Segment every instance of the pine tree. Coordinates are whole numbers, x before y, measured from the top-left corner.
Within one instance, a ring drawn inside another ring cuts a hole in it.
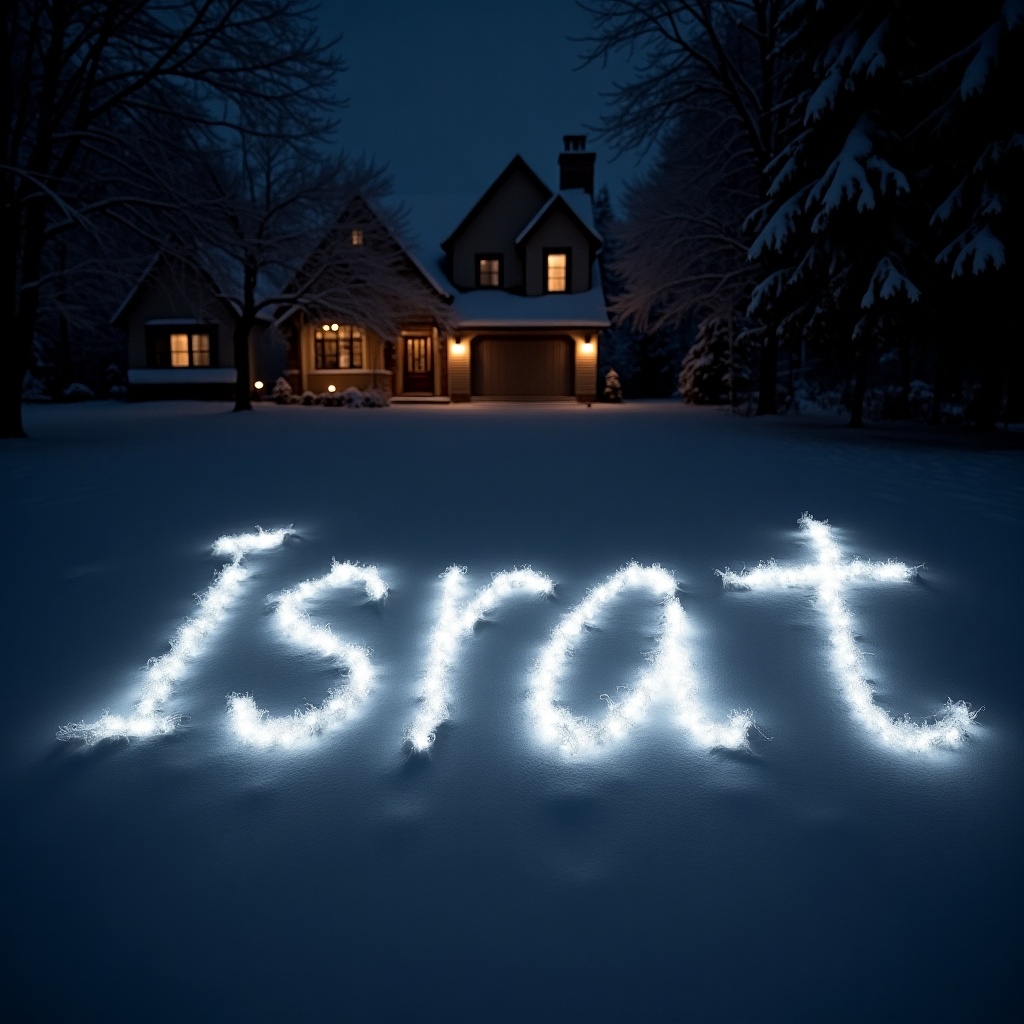
[[[774,176],[767,203],[755,215],[761,229],[749,253],[762,264],[765,275],[754,291],[750,311],[766,320],[778,336],[795,344],[814,334],[845,350],[854,372],[850,402],[851,424],[860,425],[869,368],[885,324],[920,299],[921,292],[912,275],[919,258],[902,129],[907,112],[899,70],[908,57],[906,28],[900,7],[878,0],[865,4],[848,1],[826,4],[805,0],[793,9],[786,48],[792,58],[791,78],[792,114],[787,143],[772,165]]]

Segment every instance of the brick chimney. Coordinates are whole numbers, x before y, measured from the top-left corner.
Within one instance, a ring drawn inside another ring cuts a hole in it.
[[[560,181],[559,190],[582,189],[592,196],[594,188],[594,169],[596,153],[586,151],[586,135],[564,135],[564,151],[559,154]]]

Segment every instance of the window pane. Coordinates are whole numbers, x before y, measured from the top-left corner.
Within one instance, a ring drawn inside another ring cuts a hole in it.
[[[187,334],[170,334],[171,367],[189,367],[189,338]]]
[[[362,368],[363,364],[363,345],[359,335],[356,332],[351,343],[352,347],[352,355],[351,364],[353,368]]]
[[[210,339],[208,334],[196,334],[191,337],[192,347],[192,365],[206,367],[210,366]]]
[[[567,264],[567,253],[548,253],[547,258],[547,291],[552,292],[566,292]]]
[[[500,287],[500,259],[496,258],[484,258],[479,260],[479,271],[480,285],[486,287]]]
[[[353,229],[351,233],[351,244],[354,246],[359,246],[363,245],[364,239],[363,231],[360,229]]]
[[[338,364],[339,368],[346,369],[351,368],[351,341],[347,339],[343,339],[338,344],[340,360]]]

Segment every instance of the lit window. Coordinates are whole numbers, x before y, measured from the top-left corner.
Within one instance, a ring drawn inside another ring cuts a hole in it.
[[[192,365],[197,366],[206,367],[210,366],[210,339],[208,334],[193,334],[191,337],[191,349]]]
[[[351,244],[354,246],[360,246],[364,244],[364,234],[362,229],[352,229],[351,234]]]
[[[477,262],[477,270],[478,286],[498,288],[502,287],[501,274],[501,255],[489,255],[487,256],[479,256]]]
[[[567,292],[568,266],[568,252],[562,251],[560,252],[550,252],[546,254],[546,292]]]
[[[201,334],[171,333],[170,338],[170,363],[172,367],[210,367],[210,334]]]
[[[170,339],[171,367],[187,367],[190,365],[189,358],[189,335],[183,334],[171,334]]]
[[[361,329],[349,326],[331,324],[332,330],[316,330],[314,336],[315,358],[315,368],[319,370],[330,369],[356,369],[364,367],[364,344]]]

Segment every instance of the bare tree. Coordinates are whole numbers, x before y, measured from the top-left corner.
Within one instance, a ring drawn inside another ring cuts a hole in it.
[[[690,111],[679,119],[672,134],[662,143],[656,165],[646,174],[629,185],[625,199],[625,215],[619,227],[612,269],[622,278],[624,289],[612,298],[611,309],[617,320],[630,322],[637,330],[646,331],[683,324],[694,312],[726,321],[745,310],[754,278],[747,256],[748,242],[743,228],[746,212],[757,202],[757,175],[736,137],[720,138],[718,118]],[[715,151],[714,160],[708,160],[708,151]]]
[[[370,328],[384,337],[394,334],[409,315],[429,315],[444,327],[449,323],[448,305],[420,279],[401,242],[404,226],[400,212],[383,202],[390,184],[383,171],[371,164],[323,155],[311,146],[280,141],[290,133],[283,129],[262,137],[243,134],[219,148],[197,151],[178,177],[172,207],[178,224],[174,233],[166,232],[163,211],[157,210],[148,230],[156,247],[203,271],[220,287],[220,295],[235,311],[236,412],[251,409],[249,341],[258,318],[266,313],[280,320],[300,310],[313,318],[326,314]]]
[[[280,124],[282,116],[300,104],[306,137],[322,135],[330,131],[331,84],[341,65],[332,48],[318,40],[314,4],[305,0],[119,0],[105,4],[89,0],[6,0],[0,20],[0,285],[10,318],[0,370],[0,436],[24,436],[20,406],[22,378],[29,363],[39,310],[47,247],[61,230],[88,223],[102,211],[134,201],[135,196],[90,187],[89,147],[113,147],[127,157],[137,136],[126,128],[140,126],[156,116],[200,126],[241,125],[244,112],[248,132],[260,132],[259,124]]]
[[[733,247],[736,224],[765,198],[770,182],[764,170],[777,151],[781,117],[779,91],[781,72],[778,46],[779,18],[790,0],[578,0],[581,7],[593,16],[593,32],[585,42],[584,62],[591,63],[623,51],[634,59],[634,78],[614,85],[610,95],[612,109],[599,130],[620,152],[633,148],[645,149],[670,139],[682,119],[695,115],[714,125],[704,129],[706,176],[698,172],[699,150],[686,151],[686,140],[673,142],[691,162],[684,192],[695,194],[711,186],[715,165],[721,161],[728,178],[742,168],[739,179],[755,183],[755,202],[745,206],[750,197],[736,195],[737,208],[728,226],[721,216],[722,204],[717,201],[708,217],[680,202],[664,212],[673,228],[664,235],[690,231],[700,252],[685,256],[686,234],[664,239],[664,245],[676,245],[668,255],[680,279],[689,282],[674,299],[668,299],[674,279],[656,276],[646,290],[652,300],[661,300],[665,309],[678,307],[704,279],[709,305],[714,305],[739,282],[738,261],[725,259],[729,270],[715,283],[711,266]],[[762,347],[758,413],[776,412],[777,340],[766,333]],[[657,215],[657,209],[641,211],[641,221]],[[643,300],[637,291],[637,312]]]

